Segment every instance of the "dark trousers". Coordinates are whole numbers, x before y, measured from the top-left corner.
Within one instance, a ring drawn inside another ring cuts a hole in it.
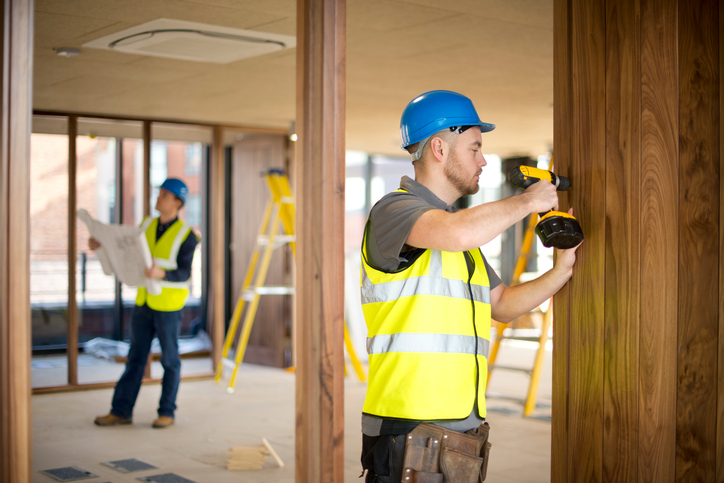
[[[131,326],[131,343],[125,370],[115,387],[112,405],[111,413],[122,418],[131,419],[135,403],[140,389],[153,338],[158,337],[161,348],[161,363],[164,369],[164,373],[162,381],[162,391],[158,411],[159,416],[174,417],[175,405],[181,374],[181,361],[178,349],[178,339],[180,335],[181,319],[181,311],[165,312],[154,310],[145,305],[135,307],[132,317]]]
[[[365,483],[399,483],[402,477],[404,454],[406,439],[406,434],[398,435],[386,435],[374,437],[363,435],[362,466],[366,473]]]

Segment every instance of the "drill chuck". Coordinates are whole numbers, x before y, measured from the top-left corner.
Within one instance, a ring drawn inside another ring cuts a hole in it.
[[[571,189],[572,185],[569,179],[565,177],[557,175],[549,171],[537,168],[526,166],[521,166],[513,169],[509,174],[509,180],[514,186],[525,189],[542,179],[544,179],[555,185],[558,191],[566,191]]]

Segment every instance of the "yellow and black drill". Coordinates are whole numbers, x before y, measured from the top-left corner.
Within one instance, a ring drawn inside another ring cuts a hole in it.
[[[552,211],[540,214],[541,218],[535,229],[544,246],[565,249],[575,247],[583,241],[584,235],[576,218],[566,212]],[[514,186],[524,189],[541,180],[546,180],[555,185],[558,191],[568,191],[572,186],[569,179],[555,174],[549,171],[527,166],[521,166],[513,169],[509,174],[509,180]]]

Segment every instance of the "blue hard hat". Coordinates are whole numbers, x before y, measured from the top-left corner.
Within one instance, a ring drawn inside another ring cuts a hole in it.
[[[179,179],[175,178],[168,178],[161,184],[160,188],[169,191],[181,200],[185,204],[187,199],[188,189],[185,183]]]
[[[422,94],[413,99],[406,107],[401,118],[400,127],[403,149],[419,142],[446,128],[457,126],[479,126],[482,133],[494,130],[496,125],[482,122],[479,117],[470,99],[462,94],[445,90],[434,90]]]

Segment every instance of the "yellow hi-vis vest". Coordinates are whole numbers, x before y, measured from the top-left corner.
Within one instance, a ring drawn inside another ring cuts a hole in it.
[[[477,398],[477,412],[482,417],[486,416],[485,397],[491,318],[489,282],[484,260],[479,249],[467,252],[474,262],[474,272],[470,278],[466,260],[466,252],[448,252],[427,249],[408,268],[392,273],[378,271],[367,264],[365,242],[362,244],[361,295],[363,311],[368,328],[367,349],[369,356],[369,381],[363,412],[377,417],[422,420],[463,419],[469,416]]]
[[[169,271],[177,269],[177,258],[181,245],[192,230],[184,221],[178,220],[165,231],[157,242],[156,237],[159,218],[155,218],[146,218],[141,226],[145,233],[150,250],[159,268]],[[140,307],[146,303],[150,309],[167,312],[181,310],[189,293],[189,282],[174,282],[159,280],[162,290],[160,295],[150,295],[144,287],[139,287],[135,304]]]

